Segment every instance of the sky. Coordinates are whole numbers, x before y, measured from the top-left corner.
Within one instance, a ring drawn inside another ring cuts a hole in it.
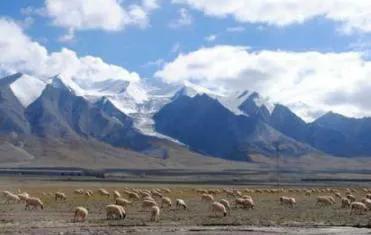
[[[68,77],[82,76],[88,80],[115,78],[136,82],[147,80],[160,80],[165,83],[176,84],[190,83],[223,93],[238,90],[256,91],[272,101],[285,104],[306,120],[311,121],[329,110],[353,117],[371,116],[371,1],[367,0],[232,0],[20,0],[16,1],[0,1],[0,75],[22,72],[39,77],[46,77],[61,73]]]

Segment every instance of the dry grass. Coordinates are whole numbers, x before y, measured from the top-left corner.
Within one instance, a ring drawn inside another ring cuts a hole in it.
[[[216,218],[211,215],[208,204],[200,201],[200,194],[194,190],[198,188],[211,189],[233,188],[243,192],[248,188],[235,186],[231,187],[225,186],[215,187],[217,186],[157,185],[106,183],[79,183],[27,181],[28,182],[1,182],[0,191],[7,190],[15,192],[18,188],[34,196],[40,197],[45,204],[45,210],[24,211],[24,204],[0,204],[0,232],[20,233],[29,231],[40,232],[71,231],[80,232],[94,228],[98,228],[104,231],[116,231],[129,230],[139,226],[169,227],[190,226],[234,225],[239,226],[247,225],[262,226],[311,226],[315,225],[344,226],[368,226],[370,214],[349,216],[349,209],[341,209],[339,198],[336,205],[326,208],[322,208],[315,205],[316,197],[320,195],[331,195],[331,193],[314,193],[310,196],[305,196],[304,192],[269,193],[247,193],[254,198],[256,206],[254,210],[235,209],[233,203],[231,215],[221,218]],[[150,222],[150,213],[141,209],[139,201],[127,207],[127,219],[119,221],[108,221],[105,217],[105,206],[113,201],[112,197],[108,199],[97,195],[96,190],[102,187],[111,192],[116,189],[122,193],[125,187],[132,189],[170,188],[172,193],[166,193],[174,202],[176,198],[183,198],[189,206],[189,210],[161,209],[161,220],[157,223]],[[76,206],[83,206],[89,209],[88,221],[84,223],[72,223],[73,211]],[[279,198],[283,195],[295,197],[297,201],[295,208],[285,208],[279,204]],[[64,202],[54,200],[54,196],[46,196],[42,193],[53,193],[57,191],[65,192],[68,200]],[[72,192],[78,188],[94,190],[95,195],[88,199],[82,195],[77,195]],[[233,198],[223,193],[217,193],[215,199],[227,198],[232,203]],[[367,194],[359,188],[353,194],[359,199]],[[345,196],[345,188],[336,188],[341,194]],[[258,187],[249,187],[250,190]]]

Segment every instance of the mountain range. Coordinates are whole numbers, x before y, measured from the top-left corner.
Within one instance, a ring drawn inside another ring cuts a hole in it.
[[[344,157],[364,157],[371,156],[371,118],[356,119],[329,112],[310,123],[306,122],[285,106],[281,104],[272,104],[255,92],[246,91],[236,92],[226,95],[220,95],[194,85],[174,86],[167,85],[157,86],[147,84],[143,82],[130,82],[112,78],[94,82],[83,80],[77,78],[71,79],[59,75],[46,79],[41,79],[25,74],[18,73],[0,79],[0,138],[10,142],[15,139],[29,140],[33,138],[69,142],[91,142],[106,144],[115,148],[125,149],[146,155],[157,155],[163,158],[167,156],[167,146],[178,146],[200,154],[230,160],[249,161],[252,155],[257,154],[270,157],[278,154],[293,157],[311,154],[325,154]],[[17,140],[15,146],[22,148],[27,144]]]

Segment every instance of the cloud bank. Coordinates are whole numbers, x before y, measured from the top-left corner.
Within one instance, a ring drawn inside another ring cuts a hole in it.
[[[285,26],[298,23],[302,23],[317,17],[322,17],[340,24],[340,30],[346,33],[350,33],[354,31],[367,32],[371,32],[371,4],[369,0],[305,0],[215,0],[173,0],[172,3],[184,4],[201,11],[208,16],[219,17],[226,17],[231,16],[240,22],[251,23],[261,23],[278,26]]]
[[[257,91],[263,95],[269,97],[272,101],[286,104],[302,117],[309,121],[326,111],[333,111],[347,115],[359,117],[366,115],[371,116],[371,99],[365,99],[365,94],[371,94],[370,78],[371,74],[371,62],[364,60],[361,54],[356,52],[332,53],[322,53],[313,51],[305,52],[275,51],[264,50],[260,51],[253,51],[245,47],[220,45],[214,47],[204,48],[185,54],[181,54],[174,60],[165,64],[162,69],[156,72],[155,76],[169,83],[179,83],[190,82],[221,93],[239,90],[246,90]]]
[[[140,78],[137,73],[130,72],[119,66],[106,63],[100,57],[88,56],[80,57],[72,50],[65,48],[58,52],[49,53],[47,49],[27,36],[19,25],[12,20],[4,18],[0,18],[0,35],[8,35],[5,37],[0,37],[0,74],[4,75],[17,72],[22,72],[42,78],[47,78],[60,73],[67,77],[77,77],[81,79],[100,80],[110,78],[115,78],[130,81],[138,81]]]

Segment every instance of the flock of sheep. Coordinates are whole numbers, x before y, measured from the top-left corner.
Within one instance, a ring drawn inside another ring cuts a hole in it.
[[[351,214],[361,214],[371,209],[371,191],[367,189],[346,189],[343,196],[337,189],[324,188],[320,189],[318,188],[306,189],[302,188],[292,189],[246,189],[242,190],[232,189],[200,189],[194,189],[201,202],[209,205],[211,215],[215,217],[224,217],[230,215],[233,202],[234,208],[242,208],[247,210],[255,208],[255,203],[253,199],[250,195],[254,194],[265,193],[277,194],[277,202],[284,207],[291,208],[295,208],[297,201],[294,197],[279,195],[293,193],[303,193],[309,197],[317,193],[315,206],[321,207],[325,207],[334,205],[338,199],[341,204],[341,208],[349,208]],[[139,203],[144,211],[150,211],[150,221],[156,222],[160,220],[161,209],[174,207],[175,210],[187,210],[189,209],[185,200],[180,198],[175,199],[175,206],[172,200],[168,195],[172,192],[169,188],[143,189],[126,188],[120,193],[117,189],[110,192],[105,189],[101,188],[95,191],[80,189],[73,190],[73,194],[88,198],[97,197],[105,197],[113,202],[105,206],[106,216],[107,220],[114,220],[125,219],[127,214],[126,208]],[[25,210],[44,209],[44,204],[42,200],[18,189],[18,193],[13,193],[9,191],[3,191],[3,195],[7,204],[14,203],[25,203]],[[73,222],[85,222],[88,216],[88,209],[82,206],[77,206],[74,211],[73,218]],[[54,193],[43,193],[44,196],[53,196],[55,201],[64,201],[69,200],[65,192],[56,192]],[[360,193],[365,196],[358,199],[354,196],[354,192]],[[216,197],[225,197],[216,201]]]

